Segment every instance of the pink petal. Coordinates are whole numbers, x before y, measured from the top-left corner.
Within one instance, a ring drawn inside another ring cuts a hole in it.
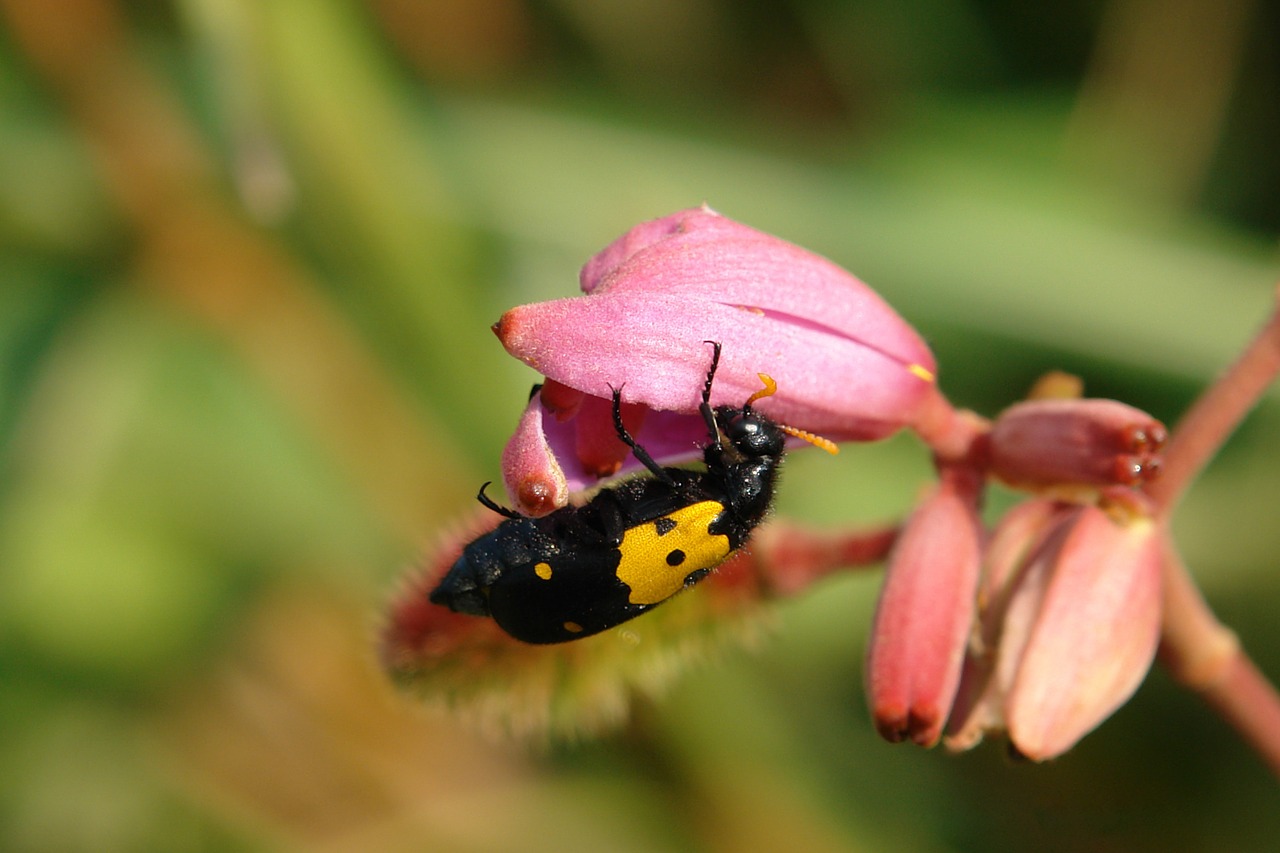
[[[758,310],[661,294],[605,294],[522,306],[506,313],[494,329],[508,351],[551,379],[593,395],[607,398],[610,386],[621,386],[623,399],[657,409],[696,412],[710,359],[709,339],[722,343],[723,353],[712,396],[713,405],[740,405],[761,386],[757,373],[766,373],[778,381],[778,394],[760,401],[758,408],[781,422],[837,440],[872,440],[881,438],[912,422],[932,387],[932,374],[922,373],[917,362],[908,363],[832,331]]]
[[[599,277],[593,294],[659,294],[761,310],[787,322],[809,325],[827,334],[844,337],[881,352],[904,365],[917,365],[932,373],[936,367],[931,353],[913,329],[872,289],[833,262],[800,247],[702,208],[666,217],[637,227],[605,250],[606,260],[593,259],[583,277]]]
[[[585,264],[580,273],[580,285],[584,293],[592,293],[601,282],[632,256],[651,245],[673,235],[724,219],[704,204],[699,208],[686,209],[633,227],[594,256]]]
[[[1003,698],[992,675],[992,663],[982,652],[970,649],[965,656],[955,700],[946,725],[944,743],[947,750],[954,752],[968,751],[979,745],[987,733],[1004,730],[1003,709]]]
[[[1075,512],[1075,507],[1044,499],[1032,499],[1021,502],[1010,509],[999,519],[985,550],[983,576],[979,596],[984,608],[1001,612],[1007,603],[1007,596],[1020,571],[1051,529],[1063,520],[1064,515]]]

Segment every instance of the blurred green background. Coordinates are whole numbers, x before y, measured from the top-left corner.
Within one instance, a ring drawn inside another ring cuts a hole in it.
[[[781,609],[774,641],[691,672],[616,737],[541,753],[486,742],[392,694],[372,661],[379,610],[396,579],[497,473],[498,453],[535,377],[503,353],[487,327],[507,305],[571,294],[585,258],[634,223],[698,203],[831,256],[880,290],[935,346],[944,390],[958,403],[992,415],[1051,367],[1081,373],[1091,394],[1119,397],[1172,422],[1263,320],[1280,266],[1280,7],[1251,0],[1105,0],[1098,2],[731,0],[1,0],[0,66],[0,850],[844,851],[857,850],[1272,850],[1280,832],[1276,783],[1222,722],[1156,670],[1133,701],[1069,755],[1046,767],[1010,763],[997,743],[957,759],[878,741],[861,696],[861,656],[877,573],[829,581]],[[1178,536],[1209,597],[1268,673],[1280,676],[1276,623],[1280,418],[1270,401],[1257,412],[1197,486],[1178,518]],[[905,437],[826,459],[796,453],[780,501],[783,515],[830,524],[883,521],[901,512],[929,477],[924,453]]]

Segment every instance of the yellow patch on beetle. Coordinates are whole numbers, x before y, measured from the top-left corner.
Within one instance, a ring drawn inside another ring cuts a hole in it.
[[[724,509],[723,503],[707,500],[684,507],[658,519],[629,529],[625,532],[620,547],[621,557],[616,576],[630,588],[629,602],[633,604],[658,604],[680,591],[691,573],[716,567],[727,558],[731,551],[728,536],[709,533],[709,526]]]
[[[549,580],[552,575],[552,568],[549,563],[544,562],[540,562],[534,566],[535,573],[540,579]]]

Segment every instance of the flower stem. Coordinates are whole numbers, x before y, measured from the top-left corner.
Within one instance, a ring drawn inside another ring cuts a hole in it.
[[[1206,603],[1172,543],[1166,536],[1163,563],[1164,575],[1163,612],[1160,660],[1178,682],[1197,693],[1251,746],[1276,775],[1280,778],[1280,694],[1254,664],[1242,648],[1235,634],[1218,621]]]
[[[1167,534],[1168,521],[1186,489],[1260,398],[1267,386],[1280,374],[1280,288],[1270,318],[1240,356],[1192,406],[1175,429],[1164,458],[1161,477],[1145,486],[1147,494],[1155,501],[1166,528],[1163,565],[1164,599],[1160,659],[1176,680],[1197,693],[1251,745],[1276,775],[1280,777],[1280,695],[1240,646],[1237,636],[1216,619]]]
[[[897,524],[865,529],[821,531],[779,520],[758,529],[752,540],[750,551],[758,572],[773,595],[788,596],[797,593],[816,581],[841,570],[879,565],[886,557],[898,535]]]
[[[990,429],[990,422],[971,411],[955,409],[936,386],[923,403],[916,422],[912,425],[918,436],[932,451],[940,462],[953,463],[964,459],[972,453],[978,440]]]
[[[1264,390],[1280,373],[1280,304],[1276,304],[1268,321],[1241,355],[1227,370],[1191,407],[1174,430],[1172,438],[1164,455],[1161,476],[1146,487],[1147,494],[1160,506],[1160,513],[1165,519],[1170,516],[1189,485],[1257,402]],[[1280,288],[1276,298],[1280,302]]]

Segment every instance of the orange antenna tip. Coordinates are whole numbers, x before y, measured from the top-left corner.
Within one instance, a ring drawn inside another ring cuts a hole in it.
[[[764,387],[753,394],[746,402],[745,406],[749,406],[758,400],[775,394],[777,390],[777,384],[775,380],[767,374],[759,373],[758,376]]]

